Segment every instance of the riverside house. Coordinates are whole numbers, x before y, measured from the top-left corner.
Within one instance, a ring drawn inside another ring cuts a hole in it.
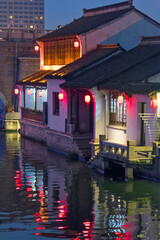
[[[114,93],[110,93],[108,88],[102,89],[100,83],[111,77],[133,67],[134,64],[142,63],[148,53],[143,52],[134,58],[132,63],[131,52],[136,50],[129,50],[140,44],[140,35],[150,36],[151,35],[160,35],[160,25],[155,21],[133,7],[132,0],[120,3],[94,9],[84,10],[83,16],[60,29],[54,31],[38,39],[40,47],[40,71],[19,82],[21,89],[21,135],[44,142],[52,149],[62,153],[71,152],[76,152],[82,158],[87,158],[91,156],[91,146],[90,142],[95,143],[101,134],[112,142],[126,144],[128,139],[127,118],[125,114],[118,119],[112,114],[113,122],[120,123],[119,133],[116,128],[107,125],[111,116],[106,106],[109,106],[109,96],[118,95],[121,89],[113,87]],[[117,99],[112,96],[113,104],[112,109],[115,109]],[[124,100],[122,105],[124,106],[122,112],[125,113],[127,108]],[[118,133],[118,138],[114,137]],[[122,97],[130,97],[128,95]]]

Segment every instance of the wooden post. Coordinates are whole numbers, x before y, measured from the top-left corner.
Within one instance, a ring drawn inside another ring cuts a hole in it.
[[[135,158],[135,141],[134,140],[130,140],[128,141],[127,142],[127,160],[129,161]]]

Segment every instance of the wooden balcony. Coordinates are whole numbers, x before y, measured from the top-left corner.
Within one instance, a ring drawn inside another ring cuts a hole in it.
[[[38,110],[29,109],[25,108],[21,108],[21,115],[22,119],[25,119],[38,122],[43,123],[43,112]]]

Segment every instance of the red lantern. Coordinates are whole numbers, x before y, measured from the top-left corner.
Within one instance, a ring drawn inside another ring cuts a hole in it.
[[[58,96],[58,98],[61,102],[63,99],[63,93],[59,93]]]
[[[118,97],[118,102],[120,106],[123,102],[124,100],[124,97],[121,95],[119,96]]]
[[[154,100],[151,100],[151,107],[153,108],[157,108],[158,107],[158,103],[156,99],[152,99]]]
[[[39,52],[39,48],[40,50],[39,45],[35,45],[34,48],[35,52]]]
[[[15,95],[18,95],[19,94],[19,90],[20,89],[16,88],[14,90]]]
[[[85,95],[85,101],[87,104],[90,103],[91,99],[90,95]]]
[[[43,95],[43,91],[41,89],[39,92],[39,97],[42,97]]]
[[[27,95],[29,95],[30,97],[31,93],[31,89],[28,89],[27,91]]]
[[[74,43],[74,47],[77,48],[81,45],[80,44],[79,41],[75,41]]]

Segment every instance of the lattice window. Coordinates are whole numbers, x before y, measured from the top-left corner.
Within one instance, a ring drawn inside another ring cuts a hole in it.
[[[55,39],[51,41],[45,41],[44,44],[44,65],[65,65],[70,63],[74,61],[79,58],[80,58],[80,47],[76,48],[75,49],[74,44],[75,40],[78,40],[75,38],[68,38],[64,39]]]
[[[113,90],[110,94],[110,120],[110,124],[115,125],[126,126],[126,102],[125,97],[123,103],[119,105],[118,100],[119,93],[117,92],[113,92]]]

